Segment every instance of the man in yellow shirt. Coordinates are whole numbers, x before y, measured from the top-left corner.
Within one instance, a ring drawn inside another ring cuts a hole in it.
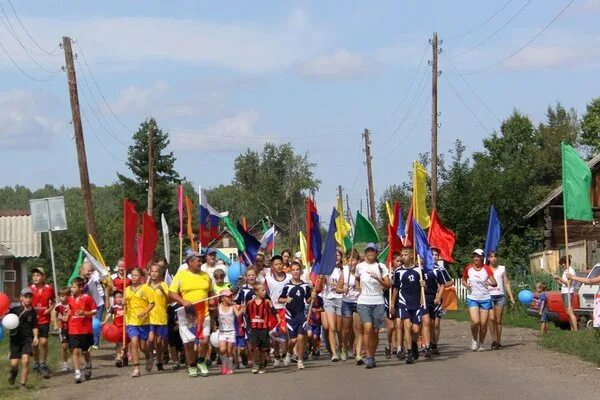
[[[195,308],[197,320],[200,326],[197,327],[197,336],[199,340],[198,351],[197,355],[194,349],[194,342],[184,343],[184,348],[188,369],[189,375],[193,377],[198,376],[198,372],[201,376],[208,376],[208,370],[205,360],[208,348],[210,333],[210,318],[205,318],[209,315],[208,306],[206,303],[206,299],[214,294],[213,283],[209,274],[201,270],[202,261],[199,253],[192,253],[185,259],[189,269],[180,271],[174,276],[169,290],[169,294],[172,300],[187,308]]]

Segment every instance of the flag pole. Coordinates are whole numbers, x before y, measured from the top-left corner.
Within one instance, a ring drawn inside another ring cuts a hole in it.
[[[567,219],[565,214],[564,223],[565,247],[566,270],[568,274],[570,266],[569,255],[568,235],[567,220]],[[571,282],[570,278],[567,282],[568,295],[567,298],[567,308],[571,308],[571,295],[570,291],[571,287]],[[563,207],[564,209],[564,204]]]

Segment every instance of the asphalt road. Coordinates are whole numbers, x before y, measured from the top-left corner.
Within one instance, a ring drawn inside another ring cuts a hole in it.
[[[134,379],[129,377],[130,369],[117,369],[112,364],[112,352],[100,350],[93,360],[93,380],[77,385],[73,384],[72,375],[53,376],[48,382],[50,387],[34,394],[34,398],[70,400],[93,399],[189,399],[208,398],[212,400],[231,399],[307,399],[314,400],[337,399],[375,399],[400,398],[404,400],[436,398],[470,400],[515,399],[600,399],[600,372],[592,364],[581,361],[574,357],[550,352],[536,345],[536,331],[505,327],[504,336],[505,349],[480,353],[469,351],[468,323],[447,320],[443,321],[441,356],[429,361],[421,359],[414,365],[407,365],[395,359],[389,360],[378,354],[377,369],[367,370],[350,361],[333,364],[323,356],[321,360],[307,362],[305,371],[297,371],[294,364],[288,368],[273,369],[270,365],[265,375],[252,375],[248,369],[238,370],[233,376],[219,376],[217,367],[212,367],[210,377],[189,378],[186,371],[170,372],[153,372]]]

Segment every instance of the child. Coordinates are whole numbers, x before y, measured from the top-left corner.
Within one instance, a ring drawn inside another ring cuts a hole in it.
[[[123,304],[123,293],[119,290],[115,290],[113,293],[113,304],[109,309],[105,318],[102,324],[106,324],[111,317],[114,325],[123,333],[123,321],[124,317]],[[128,360],[127,353],[123,351],[123,342],[122,340],[116,343],[115,350],[115,363],[116,367],[121,368],[125,363],[126,365]]]
[[[548,306],[547,302],[546,285],[541,282],[537,282],[535,288],[538,295],[539,312],[541,325],[540,330],[541,328],[541,333],[547,333],[547,324],[548,318],[547,314]]]
[[[318,358],[320,356],[321,336],[321,315],[323,311],[323,305],[324,301],[320,295],[316,295],[313,301],[311,310],[309,311],[310,315],[308,322],[308,329],[307,334],[309,341],[309,346],[311,353],[311,358],[314,359]]]
[[[60,289],[58,293],[59,295],[59,303],[55,306],[55,310],[57,327],[59,330],[59,336],[61,344],[61,357],[62,363],[61,372],[68,372],[70,369],[68,362],[68,296],[70,292],[69,288],[65,287]]]
[[[149,315],[150,321],[150,331],[148,341],[149,347],[148,351],[151,356],[156,349],[157,365],[157,370],[163,371],[164,351],[168,339],[167,314],[167,305],[170,299],[168,292],[168,286],[162,280],[163,275],[161,267],[157,264],[153,264],[150,268],[150,278],[147,284],[152,290],[154,295],[154,306],[151,310]],[[152,370],[152,355],[149,361],[147,359],[147,371]]]
[[[126,317],[126,328],[128,337],[131,341],[129,347],[132,358],[134,368],[131,375],[133,377],[138,377],[141,375],[139,370],[140,350],[143,352],[146,358],[146,370],[150,370],[152,366],[152,360],[147,348],[146,343],[150,332],[149,319],[149,314],[154,306],[154,292],[149,286],[142,283],[143,276],[143,272],[141,268],[137,267],[131,270],[131,286],[128,286],[125,291]]]
[[[279,316],[279,320],[283,322],[286,314],[285,305],[277,302],[285,285],[289,282],[292,276],[282,271],[283,263],[282,256],[276,255],[270,259],[271,264],[270,273],[265,276],[265,283],[269,298],[276,302],[273,305]],[[282,365],[281,352],[285,355],[283,362],[283,366],[289,366],[291,359],[287,353],[287,341],[280,342],[275,340],[273,343],[275,362],[274,360],[274,367],[278,367]],[[284,334],[287,329],[286,323],[279,327]]]
[[[97,312],[96,304],[90,295],[83,293],[85,282],[83,278],[77,277],[73,279],[71,286],[71,296],[68,300],[68,308],[69,306],[68,319],[69,347],[72,353],[72,363],[74,370],[74,379],[77,384],[82,383],[80,368],[81,358],[83,354],[86,363],[85,365],[84,376],[85,380],[89,380],[92,374],[91,370],[92,366],[89,350],[93,343],[93,325],[92,320]]]
[[[266,299],[266,289],[264,284],[257,284],[254,288],[256,296],[254,299],[247,303],[246,309],[250,323],[250,340],[254,363],[252,370],[252,374],[264,374],[266,371],[266,362],[270,347],[270,337],[269,335],[271,319],[276,318],[278,325],[281,321],[280,317],[270,300]]]
[[[304,370],[303,357],[305,345],[304,340],[306,333],[306,318],[304,313],[306,301],[311,297],[311,289],[308,284],[300,279],[302,271],[300,263],[296,262],[291,262],[291,269],[292,278],[284,287],[278,300],[281,303],[286,305],[286,321],[288,329],[289,345],[288,349],[292,350],[297,342],[297,351],[298,357],[297,366],[298,370]]]
[[[249,323],[246,318],[246,314],[243,313],[236,318],[236,348],[239,349],[240,357],[242,360],[242,364],[245,364],[251,368],[252,360],[248,337]],[[245,275],[245,283],[239,288],[234,302],[239,306],[244,306],[255,297],[254,286],[257,281],[257,274],[255,268],[247,268]]]
[[[22,368],[21,373],[21,388],[25,391],[29,365],[29,359],[33,353],[33,347],[38,344],[37,312],[32,306],[33,293],[30,288],[26,288],[21,291],[20,300],[20,305],[13,307],[8,312],[19,316],[19,324],[17,328],[10,331],[10,361],[9,384],[14,386],[18,372],[18,365],[20,359]]]
[[[220,295],[221,303],[218,307],[218,314],[219,328],[218,332],[219,350],[221,361],[221,375],[229,375],[233,374],[233,353],[236,342],[235,317],[242,315],[242,307],[238,306],[233,303],[233,291],[226,289],[221,291]]]
[[[229,289],[231,290],[233,286],[228,282],[225,282],[226,275],[224,271],[221,269],[216,269],[213,273],[214,283],[214,287],[216,294],[220,294],[223,290]]]
[[[170,356],[174,363],[172,367],[173,372],[181,368],[182,364],[185,365],[185,359],[182,360],[183,348],[183,343],[179,331],[179,324],[177,320],[177,314],[175,310],[179,307],[178,303],[174,302],[167,305],[168,348]]]

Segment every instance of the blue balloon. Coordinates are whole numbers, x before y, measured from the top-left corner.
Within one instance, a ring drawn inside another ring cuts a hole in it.
[[[0,324],[0,343],[4,338],[4,330],[2,326]]]
[[[524,305],[528,305],[532,303],[534,297],[533,293],[529,290],[523,290],[518,293],[518,298],[520,302]]]
[[[95,335],[99,335],[101,332],[101,322],[98,318],[94,317],[93,320],[93,331]]]
[[[228,268],[228,276],[230,284],[231,284],[237,287],[238,281],[239,278],[244,276],[246,269],[245,265],[244,265],[239,262],[233,262]]]

